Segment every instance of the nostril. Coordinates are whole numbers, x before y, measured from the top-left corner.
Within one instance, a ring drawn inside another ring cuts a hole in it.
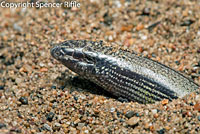
[[[55,58],[58,58],[61,54],[58,47],[55,47],[50,50],[51,55]]]

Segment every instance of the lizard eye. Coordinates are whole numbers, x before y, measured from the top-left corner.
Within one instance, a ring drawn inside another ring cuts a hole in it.
[[[54,58],[58,59],[61,54],[60,49],[57,47],[55,47],[51,49],[51,54]]]
[[[61,54],[59,51],[56,51],[55,54],[58,58]]]

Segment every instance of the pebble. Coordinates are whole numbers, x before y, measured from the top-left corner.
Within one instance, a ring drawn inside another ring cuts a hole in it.
[[[78,127],[82,128],[83,127],[85,126],[85,123],[78,123]]]
[[[21,27],[16,23],[14,23],[13,27],[16,31],[21,32],[23,31],[22,27]]]
[[[20,97],[19,100],[23,105],[28,105],[28,98],[24,97]]]
[[[54,85],[51,86],[52,89],[56,89],[56,86]]]
[[[160,21],[159,21],[155,23],[154,23],[147,27],[149,28],[146,28],[150,31],[154,29],[159,23],[160,25]]]
[[[147,7],[143,9],[142,15],[148,15],[146,16],[150,15],[150,8],[147,8]]]
[[[189,26],[194,23],[194,21],[189,19],[190,20],[186,20],[180,24],[182,25],[180,26]]]
[[[53,131],[51,127],[47,124],[45,124],[44,123],[43,128],[49,131]]]
[[[115,112],[115,108],[113,106],[110,110],[111,113]]]
[[[169,103],[169,100],[168,99],[164,99],[160,102],[164,105],[165,105]]]
[[[84,130],[84,133],[88,134],[89,132],[89,130]]]
[[[165,129],[164,128],[162,129],[157,131],[158,134],[165,134]]]
[[[134,117],[130,118],[127,122],[127,123],[129,126],[133,126],[137,125],[140,119],[137,117]]]
[[[137,31],[139,31],[143,29],[144,29],[144,25],[142,24],[138,24],[136,28]]]
[[[114,2],[117,8],[120,8],[122,6],[120,2],[120,1],[117,0],[115,1]]]
[[[197,117],[200,122],[200,116]]]
[[[154,114],[158,113],[157,112],[157,109],[153,109],[152,112]]]
[[[140,114],[138,113],[135,114],[137,115],[135,116],[140,117]]]
[[[200,53],[200,47],[197,51],[197,53]]]
[[[50,123],[52,121],[55,115],[53,112],[49,112],[46,116],[46,118]]]
[[[0,86],[0,90],[4,90],[4,86]]]
[[[0,128],[1,130],[4,126],[5,127],[7,126],[3,123],[0,123]]]
[[[198,95],[196,95],[195,99],[196,101],[200,100],[200,94]]]
[[[148,37],[145,35],[141,35],[141,39],[143,40],[147,40]]]
[[[194,110],[196,110],[200,112],[200,103],[196,103],[194,106]]]
[[[10,129],[11,134],[13,132],[17,133],[21,133],[22,132],[21,129],[17,128],[18,127],[14,127]]]
[[[57,122],[54,124],[56,127],[61,127],[61,124]]]
[[[44,67],[40,69],[40,72],[47,72],[48,70],[49,69]]]
[[[125,25],[121,27],[121,30],[122,32],[127,31],[129,32],[132,31],[133,27],[133,25]]]
[[[128,111],[128,113],[127,111],[125,115],[128,119],[129,118],[133,117],[135,113],[133,112],[135,111]]]

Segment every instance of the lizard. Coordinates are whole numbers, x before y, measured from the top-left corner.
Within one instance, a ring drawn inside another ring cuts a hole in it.
[[[151,59],[141,56],[137,55],[136,53],[132,52],[122,49],[115,50],[115,48],[102,41],[76,40],[69,40],[56,44],[50,51],[51,55],[57,60],[68,68],[82,77],[88,79],[101,87],[113,95],[119,97],[125,98],[129,100],[144,104],[151,103],[165,99],[171,100],[184,97],[186,95],[198,89],[199,85],[194,82],[190,79],[186,77],[182,74],[167,66]]]

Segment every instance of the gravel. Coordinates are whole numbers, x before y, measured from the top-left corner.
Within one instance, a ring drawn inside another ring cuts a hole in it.
[[[199,65],[200,53],[200,8],[197,0],[191,1],[187,0],[181,1],[172,0],[158,1],[153,1],[137,0],[133,2],[126,0],[106,1],[90,0],[88,1],[80,1],[81,8],[31,8],[24,9],[20,8],[12,9],[0,7],[0,114],[0,133],[7,133],[89,133],[154,133],[158,134],[171,133],[194,133],[198,134],[200,130],[200,90],[181,99],[174,100],[170,102],[166,100],[152,104],[138,104],[138,103],[116,98],[103,91],[93,83],[81,79],[77,79],[77,75],[59,63],[50,56],[50,48],[56,43],[69,39],[104,40],[108,42],[114,42],[131,51],[133,50],[138,53],[164,64],[182,73],[200,85],[200,69]]]

